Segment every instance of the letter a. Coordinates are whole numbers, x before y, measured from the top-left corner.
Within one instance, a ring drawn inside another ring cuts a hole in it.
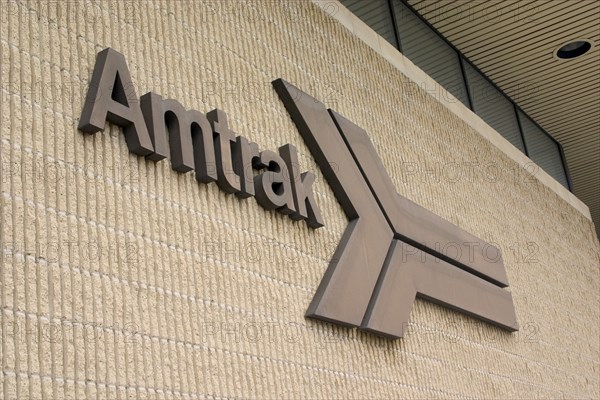
[[[105,122],[108,121],[124,128],[125,137],[130,152],[140,155],[147,155],[153,152],[153,145],[148,133],[127,65],[124,56],[111,48],[108,48],[98,53],[94,70],[78,127],[82,132],[95,133],[104,129]]]

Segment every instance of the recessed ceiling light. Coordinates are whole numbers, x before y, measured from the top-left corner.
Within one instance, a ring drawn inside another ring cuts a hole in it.
[[[593,46],[593,41],[586,39],[578,39],[567,42],[563,44],[554,51],[554,56],[559,59],[571,59],[579,57],[583,55],[591,50]]]

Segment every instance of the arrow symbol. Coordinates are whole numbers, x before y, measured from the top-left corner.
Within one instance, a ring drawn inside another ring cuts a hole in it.
[[[366,132],[316,99],[279,78],[272,83],[350,221],[307,311],[306,316],[360,329],[391,338],[402,337],[416,296],[419,296],[494,324],[512,332],[518,329],[511,293],[501,288],[509,285],[501,257],[491,260],[485,256],[491,248],[499,254],[499,250],[398,194]],[[459,257],[451,258],[435,249],[436,243],[444,248],[451,244],[461,251]]]

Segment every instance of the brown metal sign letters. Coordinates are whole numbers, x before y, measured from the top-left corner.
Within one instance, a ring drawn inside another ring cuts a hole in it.
[[[242,136],[238,136],[229,128],[226,113],[217,109],[204,114],[196,110],[187,110],[177,100],[165,99],[152,91],[144,95],[138,100],[124,56],[110,47],[99,52],[79,124],[79,129],[84,132],[95,133],[104,129],[105,122],[109,121],[123,128],[129,150],[156,162],[169,157],[173,170],[184,173],[195,170],[197,181],[207,183],[216,182],[220,189],[243,198],[254,196],[262,207],[289,215],[294,220],[304,219],[311,228],[323,227],[323,221],[312,191],[314,176],[311,172],[298,173],[298,161],[295,147],[289,144],[279,147],[279,153],[268,150],[260,151],[256,143],[252,143]],[[253,169],[263,171],[254,177]]]
[[[278,79],[273,84],[350,221],[307,311],[307,316],[361,329],[390,338],[402,338],[416,295],[513,331],[518,329],[511,293],[502,288],[509,286],[499,249],[475,237],[398,194],[366,132],[350,121],[285,81]],[[262,207],[289,215],[294,220],[304,219],[311,228],[323,227],[323,221],[312,191],[315,176],[309,172],[299,173],[296,148],[289,144],[280,147],[277,152],[259,149],[257,144],[235,134],[229,127],[226,113],[217,109],[204,114],[196,110],[188,110],[177,101],[149,92],[138,100],[124,56],[109,48],[98,54],[79,126],[83,132],[94,133],[103,130],[107,120],[123,128],[129,151],[154,161],[169,158],[173,170],[183,173],[194,170],[197,181],[205,183],[216,182],[219,188],[242,198],[254,197]],[[450,257],[442,249],[455,248],[457,257]],[[261,170],[257,176],[252,169]]]
[[[279,78],[273,85],[324,174],[350,221],[330,264],[307,311],[307,316],[361,329],[392,338],[402,337],[416,295],[513,331],[518,329],[511,293],[501,288],[509,286],[499,250],[399,195],[365,131],[334,111],[328,109],[319,101]],[[438,249],[450,247],[457,248],[458,257],[449,257]],[[330,167],[333,163],[337,164],[336,170]]]

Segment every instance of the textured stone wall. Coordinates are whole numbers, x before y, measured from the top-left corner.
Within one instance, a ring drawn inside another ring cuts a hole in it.
[[[1,81],[1,228],[2,262],[0,277],[2,313],[0,398],[275,398],[600,398],[600,306],[599,247],[591,222],[535,178],[536,166],[518,165],[328,15],[336,10],[301,1],[240,3],[231,1],[50,2],[2,1],[0,9]],[[502,250],[521,330],[513,334],[422,300],[415,302],[409,334],[396,342],[302,317],[346,225],[346,218],[270,83],[281,76],[367,130],[400,193]],[[289,142],[298,146],[302,168],[317,173],[316,195],[327,226],[317,230],[260,207],[254,199],[242,200],[221,191],[214,185],[197,184],[193,175],[173,172],[166,161],[155,163],[129,153],[121,130],[109,124],[104,132],[87,136],[76,129],[97,52],[109,46],[126,56],[138,96],[151,90],[204,113],[216,107],[227,112],[232,129],[269,150]]]

